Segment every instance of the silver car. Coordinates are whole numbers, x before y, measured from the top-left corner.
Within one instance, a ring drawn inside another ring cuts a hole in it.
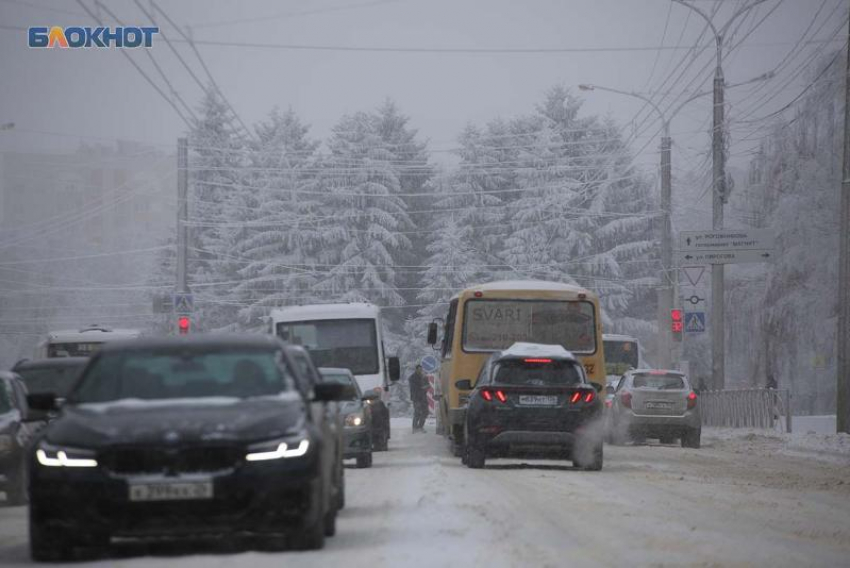
[[[608,416],[609,439],[615,443],[624,443],[628,441],[641,441],[647,438],[658,438],[663,443],[671,443],[677,438],[681,440],[682,447],[700,448],[701,421],[698,398],[684,373],[673,370],[635,369],[625,373],[617,383]]]

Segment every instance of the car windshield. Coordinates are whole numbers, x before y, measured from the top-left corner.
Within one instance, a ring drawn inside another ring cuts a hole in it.
[[[4,380],[0,380],[0,414],[8,412],[12,409],[12,399],[11,386],[8,382]]]
[[[294,388],[289,373],[278,362],[276,352],[265,350],[233,350],[213,352],[193,352],[133,350],[129,351],[104,354],[91,365],[70,397],[74,403],[106,402],[120,399],[133,398],[150,400],[157,399],[220,397],[233,397],[244,398],[276,394]]]
[[[52,393],[64,398],[70,391],[86,362],[82,362],[78,364],[44,367],[23,368],[16,371],[22,378],[30,393]]]
[[[493,383],[503,385],[528,386],[570,386],[577,385],[582,383],[581,373],[577,364],[569,361],[554,361],[543,363],[535,363],[519,360],[513,361],[509,360],[498,363],[495,371]]]
[[[276,334],[288,343],[305,347],[310,353],[311,358],[317,366],[349,368],[354,375],[379,373],[379,363],[375,319],[338,319],[294,322],[277,323]]]
[[[352,387],[352,390],[349,397],[350,400],[359,399],[361,395],[359,387],[355,379],[351,375],[344,373],[338,373],[321,371],[321,375],[324,382],[341,384]]]
[[[674,390],[685,389],[684,379],[681,375],[669,374],[647,374],[636,374],[633,379],[633,387],[641,389]]]

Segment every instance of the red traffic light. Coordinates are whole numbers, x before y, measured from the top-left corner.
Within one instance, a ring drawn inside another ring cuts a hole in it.
[[[179,334],[184,335],[189,333],[190,325],[190,318],[186,316],[182,316],[178,318],[178,326]]]
[[[674,334],[678,334],[682,333],[683,329],[683,310],[679,309],[672,309],[670,313],[671,313],[671,330]]]

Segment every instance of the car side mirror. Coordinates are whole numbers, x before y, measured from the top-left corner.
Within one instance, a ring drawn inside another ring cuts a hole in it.
[[[57,397],[55,393],[47,392],[49,393],[33,393],[27,395],[27,404],[29,408],[28,414],[33,414],[34,410],[36,415],[40,412],[45,414],[58,411],[59,406]]]
[[[369,390],[371,391],[367,391],[362,397],[361,400],[366,401],[373,401],[378,400],[380,399],[380,395],[377,391],[373,390]]]
[[[401,371],[400,370],[400,361],[398,357],[389,357],[388,362],[389,377],[391,382],[397,382],[400,378]]]
[[[346,392],[349,387],[346,385],[338,383],[319,383],[313,386],[314,392],[314,400],[320,402],[330,402],[347,400],[346,396]]]
[[[597,393],[602,391],[604,387],[603,386],[602,384],[594,382],[591,382],[591,384],[596,391]]]
[[[456,388],[460,390],[472,390],[473,388],[471,380],[467,379],[462,379],[455,382]]]
[[[427,343],[432,346],[436,344],[437,342],[438,327],[436,322],[431,322],[428,326]]]

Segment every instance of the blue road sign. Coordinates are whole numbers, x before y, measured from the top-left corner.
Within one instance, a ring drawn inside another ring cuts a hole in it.
[[[439,365],[438,359],[432,355],[427,355],[421,359],[420,363],[422,367],[424,372],[429,373],[434,373],[438,369]]]
[[[701,333],[706,331],[706,327],[705,312],[689,312],[685,314],[684,329],[686,333]]]
[[[173,297],[173,304],[175,313],[187,315],[193,313],[193,296],[189,293],[175,293]]]

